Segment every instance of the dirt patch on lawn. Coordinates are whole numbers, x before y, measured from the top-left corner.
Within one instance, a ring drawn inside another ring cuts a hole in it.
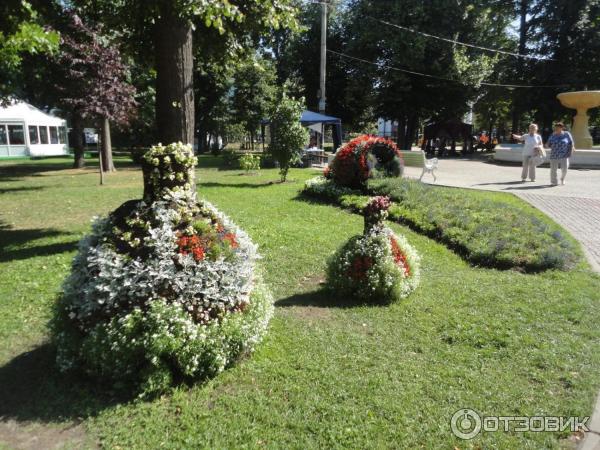
[[[88,437],[82,424],[64,425],[45,425],[33,423],[21,423],[14,420],[8,420],[6,421],[0,421],[0,444],[6,445],[9,449],[28,450],[40,450],[38,449],[50,450],[67,448],[72,449],[96,449],[100,447]]]
[[[291,306],[293,307],[286,308],[286,312],[292,315],[297,318],[304,320],[310,321],[317,320],[324,320],[332,318],[332,313],[331,309],[322,307],[310,306]]]

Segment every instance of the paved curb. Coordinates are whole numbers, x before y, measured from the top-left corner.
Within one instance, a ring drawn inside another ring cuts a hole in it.
[[[590,431],[586,433],[584,438],[577,448],[580,450],[600,450],[600,394],[597,399],[593,413],[588,427]]]

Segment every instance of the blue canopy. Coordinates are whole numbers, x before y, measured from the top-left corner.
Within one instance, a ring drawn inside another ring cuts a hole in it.
[[[341,120],[338,118],[321,114],[313,111],[306,110],[301,114],[300,122],[304,125],[309,125],[318,123],[331,124],[341,124]]]
[[[333,126],[333,136],[334,152],[341,146],[342,132],[341,119],[335,117],[329,116],[312,111],[306,110],[301,113],[300,123],[305,126],[307,126],[320,123]],[[270,123],[270,119],[263,119],[261,122],[263,129],[263,138],[264,136],[264,126]]]

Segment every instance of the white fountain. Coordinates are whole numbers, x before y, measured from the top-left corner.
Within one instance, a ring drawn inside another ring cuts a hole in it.
[[[576,150],[570,160],[572,167],[600,167],[600,149],[593,149],[593,140],[589,130],[589,117],[587,113],[588,110],[596,107],[600,107],[600,91],[577,91],[558,94],[557,97],[563,106],[578,111],[573,122],[572,133],[575,143]],[[501,161],[521,162],[522,145],[508,145],[504,144],[496,148],[494,159]]]

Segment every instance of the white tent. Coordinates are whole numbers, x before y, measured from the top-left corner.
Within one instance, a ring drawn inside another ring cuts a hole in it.
[[[0,157],[17,156],[39,156],[62,155],[68,154],[68,148],[67,125],[65,120],[46,113],[25,102],[19,101],[13,101],[10,105],[0,108]]]

